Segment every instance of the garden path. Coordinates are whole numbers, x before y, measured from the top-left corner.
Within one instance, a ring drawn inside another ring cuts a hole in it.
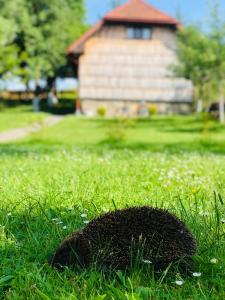
[[[0,144],[7,143],[9,142],[18,140],[23,138],[32,133],[38,132],[46,126],[52,126],[56,124],[61,121],[64,117],[65,116],[54,115],[56,116],[52,116],[48,117],[43,121],[39,123],[37,123],[37,122],[25,127],[12,129],[4,132],[0,133]]]

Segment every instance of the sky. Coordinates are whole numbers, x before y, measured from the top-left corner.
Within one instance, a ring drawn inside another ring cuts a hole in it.
[[[216,2],[216,0],[144,0],[153,5],[159,9],[174,17],[176,17],[179,10],[184,24],[191,23],[202,26],[203,28],[207,26],[208,21],[210,13],[210,2],[212,6],[212,4]],[[102,17],[111,9],[111,3],[114,1],[108,0],[85,0],[86,2],[87,20],[90,25],[96,22]],[[221,5],[220,10],[221,16],[225,18],[225,0],[220,0]],[[122,0],[119,2],[123,3],[127,2],[127,0]]]

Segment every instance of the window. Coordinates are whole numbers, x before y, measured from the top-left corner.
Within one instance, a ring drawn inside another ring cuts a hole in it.
[[[150,28],[136,27],[128,27],[127,30],[127,38],[130,39],[142,39],[146,40],[151,39],[151,30]]]

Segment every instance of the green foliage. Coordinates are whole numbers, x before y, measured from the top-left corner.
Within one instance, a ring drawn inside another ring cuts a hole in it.
[[[13,73],[18,66],[19,57],[17,52],[18,48],[13,44],[13,40],[14,40],[16,35],[15,24],[12,20],[8,20],[4,17],[0,15],[0,77],[9,71]]]
[[[97,110],[97,115],[100,117],[105,117],[106,113],[106,108],[103,106],[99,106]]]
[[[124,128],[128,129],[129,128],[135,128],[136,124],[136,120],[133,118],[121,118],[123,119],[119,119],[122,124],[123,124]]]
[[[194,83],[196,90],[196,94],[199,99],[211,101],[212,102],[214,98],[225,94],[225,22],[223,17],[223,19],[219,17],[219,7],[215,4],[211,15],[211,19],[209,25],[209,30],[206,32],[202,32],[199,28],[192,26],[180,30],[178,37],[178,52],[179,64],[173,69],[177,75],[183,76],[189,79]]]
[[[116,123],[110,126],[108,131],[107,134],[107,142],[114,143],[118,143],[122,142],[126,139],[126,135],[125,126],[120,122],[116,122]]]
[[[27,80],[33,77],[37,82],[40,78],[53,77],[55,73],[66,61],[66,47],[84,31],[85,27],[83,24],[84,16],[83,0],[50,0],[52,1],[42,0],[39,1],[33,0],[28,1],[24,0],[10,0],[8,1],[2,1],[1,10],[0,14],[3,18],[7,19],[10,24],[14,24],[14,27],[10,25],[15,31],[11,39],[12,45],[17,48],[17,54],[21,60],[17,62],[20,69],[20,74]]]
[[[211,78],[211,69],[213,66],[215,59],[215,54],[212,52],[210,39],[198,29],[194,27],[188,27],[181,30],[178,35],[178,51],[179,65],[175,67],[175,72],[179,75],[191,80],[194,84],[200,91],[200,98],[202,96],[204,85],[208,84]]]
[[[188,27],[181,30],[178,35],[178,54],[180,61],[180,63],[178,71],[187,78],[192,80],[194,83],[198,83],[201,80],[206,80],[208,76],[208,68],[209,60],[211,55],[210,50],[208,47],[208,41],[207,37],[196,28],[194,27]]]
[[[0,100],[0,112],[4,110],[5,106],[3,101]]]
[[[148,108],[149,110],[149,115],[151,116],[152,115],[156,115],[158,111],[157,105],[151,104],[151,106],[150,104]]]

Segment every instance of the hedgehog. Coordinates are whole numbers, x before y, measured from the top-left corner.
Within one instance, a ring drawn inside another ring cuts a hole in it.
[[[160,272],[164,270],[173,263],[180,262],[180,266],[186,270],[193,268],[192,258],[196,251],[196,240],[185,224],[174,215],[165,210],[146,206],[141,207],[134,207],[118,210],[104,214],[91,221],[84,229],[76,231],[64,240],[55,252],[50,261],[50,265],[59,269],[66,267],[74,269],[79,265],[83,267],[88,267],[95,264],[107,269],[124,270],[130,268],[135,261],[141,263],[148,263],[152,265],[155,271]]]

